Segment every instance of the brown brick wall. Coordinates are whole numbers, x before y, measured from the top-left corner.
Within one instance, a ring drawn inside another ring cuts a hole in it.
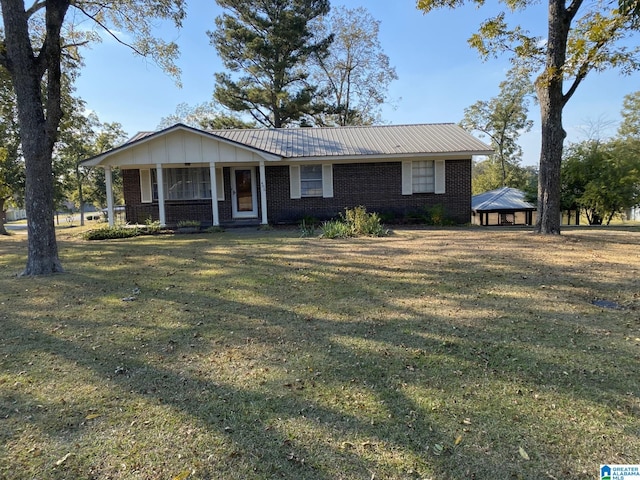
[[[362,205],[370,211],[400,218],[427,207],[438,205],[444,206],[448,217],[459,223],[468,223],[471,215],[471,160],[446,160],[446,194],[424,194],[402,195],[401,162],[350,164],[337,164],[333,166],[334,198],[312,198],[290,199],[289,166],[266,166],[267,202],[270,223],[294,223],[307,216],[323,219],[335,217],[346,208]],[[139,170],[122,170],[127,220],[131,223],[144,223],[147,218],[159,219],[158,203],[146,204],[140,203],[140,189]],[[167,224],[174,225],[181,220],[200,220],[205,226],[212,223],[211,203],[208,199],[189,202],[181,201],[169,201],[165,202]],[[232,221],[230,169],[226,166],[223,170],[224,180],[225,200],[218,203],[221,224]],[[256,168],[258,208],[260,214],[259,173]]]
[[[332,218],[347,208],[363,205],[371,212],[376,212],[399,218],[427,207],[442,205],[451,219],[458,223],[469,223],[471,211],[471,160],[447,160],[446,165],[446,194],[424,194],[402,195],[402,175],[400,162],[353,164],[337,164],[333,166],[334,198],[311,198],[289,199],[289,166],[271,166],[267,168],[267,193],[269,221],[273,223],[290,223],[299,221],[306,215],[320,219]]]

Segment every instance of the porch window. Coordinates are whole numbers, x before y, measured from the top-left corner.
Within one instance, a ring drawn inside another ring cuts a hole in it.
[[[196,168],[171,168],[163,169],[163,184],[165,196],[165,200],[182,200],[211,199],[211,187],[210,168],[198,167]],[[152,183],[153,199],[158,201],[158,196],[157,173],[156,169],[152,169]]]

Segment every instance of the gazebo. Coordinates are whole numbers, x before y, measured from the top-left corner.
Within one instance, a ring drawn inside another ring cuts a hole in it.
[[[524,200],[525,193],[515,188],[503,187],[498,189],[472,196],[472,223],[478,225],[485,226],[496,225],[500,226],[505,225],[533,225],[536,206]]]

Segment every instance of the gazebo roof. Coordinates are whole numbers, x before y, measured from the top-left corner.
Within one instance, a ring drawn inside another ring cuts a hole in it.
[[[518,189],[506,187],[505,187],[472,196],[472,211],[478,212],[481,211],[486,212],[490,211],[494,212],[501,211],[531,211],[537,209],[534,205],[524,200],[525,193]]]

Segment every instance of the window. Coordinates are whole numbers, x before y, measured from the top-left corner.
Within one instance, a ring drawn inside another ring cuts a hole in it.
[[[299,199],[305,197],[314,197],[333,198],[333,166],[330,164],[315,164],[313,165],[292,165],[289,167],[290,179],[290,198],[295,199]]]
[[[300,174],[301,196],[304,197],[322,197],[323,193],[322,165],[302,165],[300,169]]]
[[[435,172],[434,161],[414,161],[412,164],[412,193],[433,193],[435,190]]]
[[[412,161],[408,160],[402,162],[401,168],[402,174],[402,195],[407,195],[427,193],[442,194],[446,192],[446,160],[418,160]]]
[[[162,170],[164,193],[165,200],[178,200],[211,199],[211,187],[210,170],[207,166],[206,168],[168,168]],[[158,201],[157,169],[152,169],[152,183],[153,199]]]

